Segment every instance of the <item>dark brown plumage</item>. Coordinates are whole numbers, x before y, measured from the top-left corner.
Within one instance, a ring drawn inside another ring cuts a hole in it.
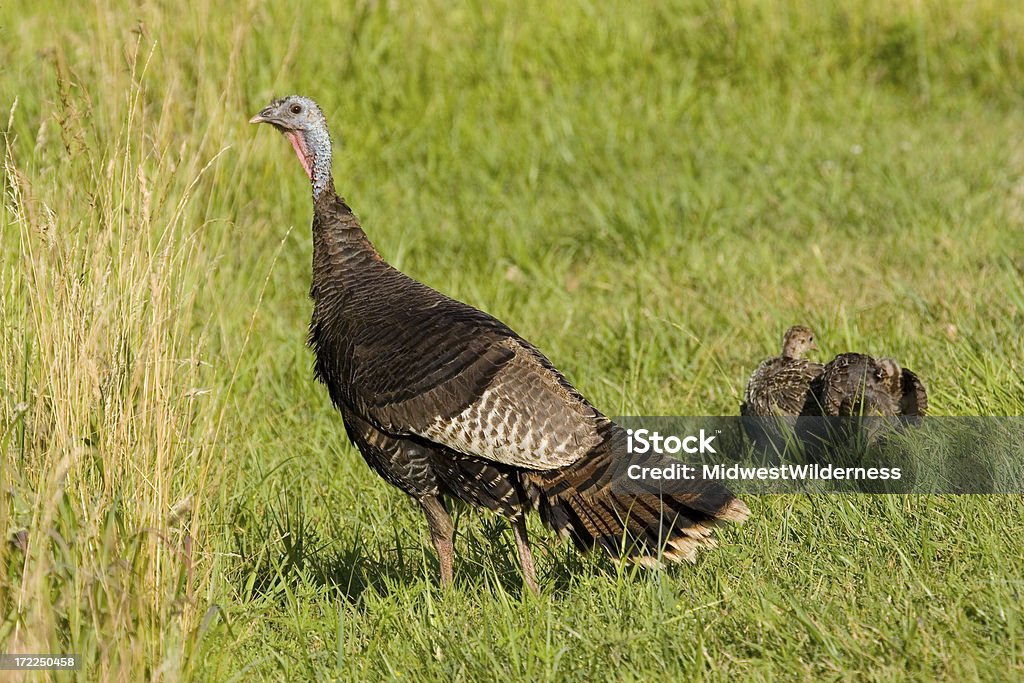
[[[671,560],[692,559],[699,545],[712,545],[711,528],[722,520],[741,521],[749,514],[745,505],[717,482],[695,481],[679,495],[625,494],[615,478],[627,454],[625,432],[592,406],[538,350],[494,317],[440,294],[389,266],[372,246],[350,208],[335,194],[331,173],[331,145],[324,118],[314,101],[295,96],[274,101],[252,120],[272,124],[289,137],[310,179],[314,195],[312,299],[315,305],[308,338],[316,356],[315,373],[342,414],[348,434],[370,466],[385,479],[417,500],[428,520],[444,584],[452,581],[452,525],[443,500],[448,496],[495,511],[511,521],[527,585],[537,589],[524,520],[525,513],[536,508],[547,525],[570,538],[582,549],[601,547],[612,556],[651,563],[661,556]]]
[[[900,367],[896,361],[887,358],[875,359],[865,354],[845,353],[837,356],[825,366],[821,374],[812,384],[812,392],[815,400],[809,407],[809,412],[826,416],[853,417],[858,416],[899,417],[923,416],[927,410],[927,395],[924,385],[914,373]]]
[[[927,412],[927,396],[922,382],[911,371],[901,368],[897,362],[889,358],[877,359],[858,353],[844,353],[837,356],[825,366],[820,376],[812,382],[811,393],[805,413],[810,416],[823,416],[840,420],[810,421],[805,425],[804,436],[808,441],[821,445],[837,445],[860,442],[869,445],[882,442],[894,431],[906,423],[915,421]]]

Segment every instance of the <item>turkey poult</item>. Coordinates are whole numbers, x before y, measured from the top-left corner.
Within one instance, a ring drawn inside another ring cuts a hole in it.
[[[808,403],[806,414],[840,419],[838,423],[828,420],[814,424],[817,430],[809,429],[819,441],[833,444],[846,442],[855,437],[870,445],[881,443],[895,430],[908,423],[912,424],[927,412],[927,395],[923,384],[913,372],[902,368],[895,360],[888,358],[877,359],[861,353],[842,353],[825,365],[821,375],[812,382],[812,398]]]
[[[817,350],[813,332],[805,326],[796,325],[789,328],[784,335],[781,354],[764,360],[752,374],[747,385],[740,415],[761,417],[782,416],[797,417],[803,412],[813,380],[823,372],[822,364],[802,358],[808,351]]]
[[[812,389],[815,401],[812,407],[814,413],[832,417],[876,416],[881,417],[914,417],[926,415],[928,405],[925,387],[915,373],[900,366],[895,360],[889,358],[877,359],[858,353],[844,353],[837,356],[825,366],[820,376],[813,382]]]
[[[674,561],[694,559],[698,546],[713,546],[712,528],[722,520],[742,522],[750,511],[724,486],[712,481],[692,481],[678,494],[628,493],[614,482],[627,455],[625,432],[592,406],[555,368],[542,353],[494,317],[445,296],[388,266],[368,239],[351,209],[335,192],[332,176],[332,147],[325,118],[315,101],[294,95],[273,101],[250,121],[270,124],[288,137],[313,187],[313,266],[311,295],[314,305],[308,340],[315,353],[315,377],[325,384],[350,437],[372,469],[418,502],[427,518],[443,585],[453,582],[453,527],[443,499],[447,496],[495,511],[510,519],[527,587],[538,590],[523,516],[535,508],[549,527],[571,538],[581,550],[601,547],[613,557],[653,564],[661,557]]]
[[[817,348],[812,330],[804,326],[796,325],[789,328],[784,335],[780,355],[767,358],[756,368],[749,379],[740,409],[742,426],[761,454],[769,458],[769,462],[778,462],[780,456],[795,439],[794,431],[798,418],[803,412],[810,393],[811,382],[822,372],[823,365],[803,358],[804,354]]]

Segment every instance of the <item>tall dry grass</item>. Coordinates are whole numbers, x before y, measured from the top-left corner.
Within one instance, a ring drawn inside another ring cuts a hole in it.
[[[0,308],[4,321],[0,344],[0,491],[5,499],[0,508],[0,566],[10,569],[0,580],[0,651],[77,653],[88,663],[89,678],[139,680],[144,676],[177,678],[189,670],[190,645],[197,631],[217,615],[200,596],[209,589],[216,556],[211,547],[211,502],[217,500],[225,472],[223,432],[234,378],[233,367],[213,369],[208,356],[211,319],[196,308],[219,264],[222,250],[209,208],[216,169],[226,151],[204,135],[190,139],[166,133],[181,123],[175,107],[153,108],[147,70],[156,48],[141,36],[124,45],[123,62],[97,68],[111,81],[102,85],[112,96],[97,108],[56,50],[51,56],[59,99],[56,112],[37,129],[36,158],[20,156],[12,138],[20,101],[11,103],[4,146],[4,244],[19,246],[0,272]],[[248,337],[242,334],[235,354],[243,353]]]

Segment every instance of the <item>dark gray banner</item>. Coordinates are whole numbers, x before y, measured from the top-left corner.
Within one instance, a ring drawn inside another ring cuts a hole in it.
[[[16,654],[0,653],[0,670],[44,670],[55,671],[80,669],[81,657],[75,654]]]
[[[959,494],[1024,493],[1024,417],[936,417],[902,418],[863,417],[845,418],[804,417],[794,418],[631,416],[611,418],[626,431],[624,458],[618,459],[612,485],[625,493],[684,493],[692,488],[694,480],[716,480],[739,494],[818,493]]]

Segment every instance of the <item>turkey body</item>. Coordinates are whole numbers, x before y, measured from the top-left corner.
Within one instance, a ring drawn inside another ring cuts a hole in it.
[[[812,383],[811,396],[805,415],[812,416],[801,424],[801,431],[806,441],[827,449],[831,446],[850,443],[875,444],[884,442],[890,434],[915,421],[927,412],[927,395],[923,384],[914,373],[901,367],[891,359],[877,359],[861,353],[842,353],[825,365],[821,374]]]
[[[785,332],[781,355],[771,357],[763,361],[751,375],[748,381],[740,411],[744,429],[762,455],[772,462],[778,462],[781,455],[794,438],[793,431],[811,396],[811,383],[822,373],[823,365],[801,357],[805,352],[816,349],[813,333],[807,326],[795,325]]]
[[[794,417],[801,414],[810,395],[812,382],[820,376],[824,368],[822,364],[805,359],[776,356],[763,361],[751,376],[745,394],[745,398],[741,408],[741,415],[762,416],[781,416]]]
[[[780,356],[765,360],[754,372],[750,378],[740,410],[743,428],[754,444],[759,454],[771,463],[778,463],[788,447],[796,444],[794,430],[809,401],[813,401],[811,383],[819,377],[823,369],[821,364],[801,358],[789,358]]]
[[[927,412],[927,395],[923,384],[914,372],[901,367],[890,359],[876,359],[861,353],[844,353],[838,355],[824,367],[821,373],[812,384],[813,403],[809,407],[809,413],[835,417],[874,416],[880,417],[921,416]]]
[[[614,557],[693,559],[697,546],[711,544],[711,528],[720,519],[742,520],[746,507],[719,483],[699,481],[684,496],[629,495],[615,489],[615,474],[626,454],[625,432],[594,408],[538,350],[494,317],[441,294],[401,273],[383,261],[366,237],[348,206],[336,196],[326,195],[317,200],[313,227],[314,241],[312,296],[315,305],[308,340],[315,352],[315,372],[342,413],[347,432],[368,463],[383,478],[420,502],[429,516],[447,517],[442,498],[451,497],[501,514],[513,522],[519,544],[526,546],[523,514],[536,508],[549,526],[572,539],[581,550],[600,546]],[[434,534],[435,542],[447,535],[447,522]]]

